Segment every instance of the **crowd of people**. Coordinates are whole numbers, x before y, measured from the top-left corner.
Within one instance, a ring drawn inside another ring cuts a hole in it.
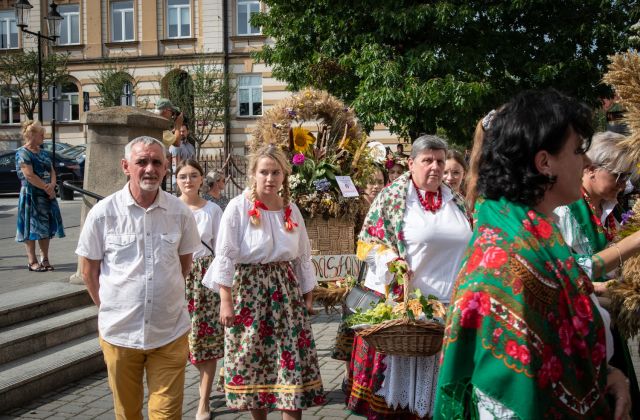
[[[589,418],[639,418],[640,393],[627,346],[606,309],[608,284],[617,281],[622,263],[640,251],[640,232],[615,241],[620,225],[617,198],[633,174],[635,163],[629,161],[620,134],[594,133],[590,108],[569,97],[552,90],[523,92],[478,121],[469,160],[435,134],[415,138],[408,156],[399,151],[374,170],[357,201],[357,254],[366,264],[361,286],[380,297],[396,301],[412,289],[438,298],[447,308],[442,351],[431,357],[383,355],[341,322],[332,356],[345,362],[344,390],[346,409],[370,419],[466,418],[489,419]],[[310,316],[313,312],[313,290],[317,285],[311,261],[311,248],[301,210],[291,201],[288,178],[292,167],[282,149],[266,143],[249,157],[249,188],[229,200],[224,194],[224,173],[205,174],[196,160],[179,150],[182,124],[170,103],[162,103],[178,129],[162,140],[142,136],[126,145],[120,167],[129,179],[125,187],[96,204],[87,215],[76,250],[89,294],[99,309],[99,333],[117,418],[141,419],[145,380],[148,391],[149,419],[181,418],[186,360],[200,371],[198,420],[211,418],[209,399],[214,386],[225,394],[227,407],[248,411],[254,419],[266,419],[269,410],[280,410],[284,419],[301,419],[303,410],[326,402]],[[23,127],[25,142],[16,164],[22,184],[17,240],[26,244],[29,271],[53,270],[47,255],[50,237],[65,236],[55,196],[55,170],[39,148],[44,132],[36,122]],[[162,180],[173,163],[179,198],[161,189]],[[411,285],[397,285],[389,264],[401,264],[410,272]],[[225,364],[218,382],[215,371],[219,358]],[[41,259],[36,258],[35,243],[39,242]],[[168,156],[167,145],[178,149]]]

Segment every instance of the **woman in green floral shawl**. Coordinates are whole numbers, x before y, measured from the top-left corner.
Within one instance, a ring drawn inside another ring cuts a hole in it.
[[[562,234],[565,241],[571,248],[578,263],[593,281],[596,295],[605,300],[608,298],[608,285],[616,280],[622,274],[618,270],[623,262],[640,251],[640,231],[614,243],[619,225],[614,215],[619,208],[617,198],[618,194],[623,191],[630,176],[633,164],[627,157],[629,150],[621,145],[626,136],[612,132],[601,132],[594,135],[591,147],[586,155],[592,161],[584,171],[582,178],[582,198],[568,205],[556,208],[554,212],[557,217],[556,223]],[[630,380],[632,400],[636,402],[633,407],[633,418],[640,418],[640,392],[628,345],[616,327],[612,330],[614,351],[610,364],[622,370]]]
[[[611,418],[614,411],[616,419],[628,418],[630,405],[628,382],[622,371],[608,366],[607,328],[600,309],[592,298],[593,286],[588,277],[578,265],[551,218],[554,208],[579,199],[582,172],[588,161],[585,157],[593,132],[590,112],[585,106],[555,91],[525,92],[518,95],[497,112],[487,124],[478,167],[476,218],[473,234],[455,286],[447,319],[434,417],[441,419],[484,418],[515,419],[572,418]],[[607,393],[612,397],[612,406],[608,404]]]

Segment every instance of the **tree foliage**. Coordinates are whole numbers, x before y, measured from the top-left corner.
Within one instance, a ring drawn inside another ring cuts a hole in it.
[[[422,1],[355,0],[347,2],[324,0],[264,0],[269,12],[255,16],[252,22],[263,27],[263,33],[275,41],[254,55],[273,67],[273,76],[288,82],[289,89],[296,90],[309,86],[324,89],[346,101],[355,108],[364,127],[370,131],[376,123],[384,123],[395,133],[407,138],[414,138],[421,133],[440,133],[459,143],[467,143],[477,119],[523,89],[553,87],[595,105],[601,96],[610,95],[609,88],[600,82],[609,55],[625,47],[628,36],[623,32],[633,23],[635,2],[628,0],[598,1],[594,0]]]
[[[174,69],[168,72],[169,76],[166,85],[166,96],[185,113],[192,137],[195,141],[196,153],[198,159],[203,145],[208,141],[216,129],[224,125],[225,111],[229,105],[233,90],[221,69],[221,64],[213,57],[200,53],[190,64],[178,70]]]
[[[23,51],[7,53],[0,55],[0,85],[4,95],[14,95],[19,98],[21,109],[28,119],[34,119],[35,110],[38,105],[38,73],[37,66],[38,60],[37,51],[31,50],[25,52]],[[42,90],[45,95],[49,87],[63,83],[68,76],[67,63],[68,55],[52,53],[42,57]]]
[[[97,102],[101,108],[120,106],[124,87],[127,82],[131,84],[131,90],[134,95],[138,82],[134,79],[133,74],[129,74],[131,68],[123,63],[117,61],[106,61],[101,64],[92,81],[96,84],[100,97]]]

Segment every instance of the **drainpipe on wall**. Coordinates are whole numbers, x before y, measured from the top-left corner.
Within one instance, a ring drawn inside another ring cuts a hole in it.
[[[227,89],[229,86],[229,40],[228,15],[229,9],[228,4],[228,0],[223,0],[223,53],[224,57],[223,68],[223,75]],[[225,102],[224,117],[224,137],[223,150],[225,158],[232,153],[230,134],[230,105],[231,99],[229,93]],[[227,167],[227,172],[230,170]]]

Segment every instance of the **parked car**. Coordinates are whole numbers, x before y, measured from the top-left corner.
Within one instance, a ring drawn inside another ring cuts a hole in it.
[[[59,153],[64,152],[64,151],[69,149],[74,146],[67,143],[61,142],[56,141],[56,154]],[[41,147],[45,150],[49,152],[51,152],[53,148],[53,144],[51,140],[45,140],[42,145]]]
[[[82,186],[83,182],[84,158],[81,165],[76,159],[66,157],[62,154],[56,154],[55,170],[57,175],[58,187],[61,199],[73,199],[73,191],[62,187],[62,181],[70,181],[76,185]],[[21,184],[16,172],[15,159],[15,150],[0,153],[0,193],[20,193]]]

